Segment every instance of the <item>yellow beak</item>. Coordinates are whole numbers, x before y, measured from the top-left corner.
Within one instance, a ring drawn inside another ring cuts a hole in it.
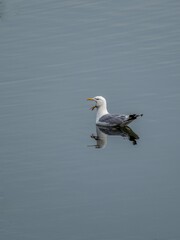
[[[88,101],[94,101],[94,99],[92,98],[87,98]]]

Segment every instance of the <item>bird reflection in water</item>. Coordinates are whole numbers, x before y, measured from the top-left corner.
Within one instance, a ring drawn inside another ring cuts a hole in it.
[[[107,135],[116,136],[120,136],[124,138],[124,139],[128,139],[134,145],[136,145],[139,138],[139,136],[134,132],[133,131],[130,127],[126,126],[122,127],[112,127],[96,126],[96,131],[97,135],[92,134],[91,137],[92,139],[96,140],[96,144],[90,146],[94,146],[96,148],[105,148],[107,144]]]

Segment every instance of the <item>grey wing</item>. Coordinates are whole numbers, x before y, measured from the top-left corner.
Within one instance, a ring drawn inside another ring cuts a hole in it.
[[[104,122],[111,125],[120,125],[124,123],[128,120],[129,116],[127,115],[123,115],[111,114],[107,114],[103,116],[99,119],[100,122]]]

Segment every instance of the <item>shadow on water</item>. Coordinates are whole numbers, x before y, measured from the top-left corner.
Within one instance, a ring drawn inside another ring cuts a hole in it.
[[[92,134],[91,137],[92,138],[96,141],[96,144],[94,145],[90,145],[91,147],[100,148],[105,148],[107,144],[107,141],[108,135],[115,136],[120,136],[124,138],[124,139],[128,139],[134,145],[136,145],[139,138],[139,136],[134,132],[133,131],[130,127],[126,126],[122,127],[112,127],[96,126],[96,135]]]

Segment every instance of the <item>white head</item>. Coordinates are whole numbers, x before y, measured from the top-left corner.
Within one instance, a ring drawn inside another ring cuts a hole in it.
[[[104,97],[100,96],[96,96],[96,97],[86,99],[88,100],[95,101],[96,104],[95,107],[98,108],[102,106],[105,106],[106,108],[106,99]]]
[[[106,100],[104,97],[100,96],[95,96],[97,97],[89,98],[86,100],[95,101],[96,105],[90,108],[92,109],[90,110],[95,110],[93,109],[97,108],[96,121],[97,124],[99,120],[103,115],[108,114]]]

